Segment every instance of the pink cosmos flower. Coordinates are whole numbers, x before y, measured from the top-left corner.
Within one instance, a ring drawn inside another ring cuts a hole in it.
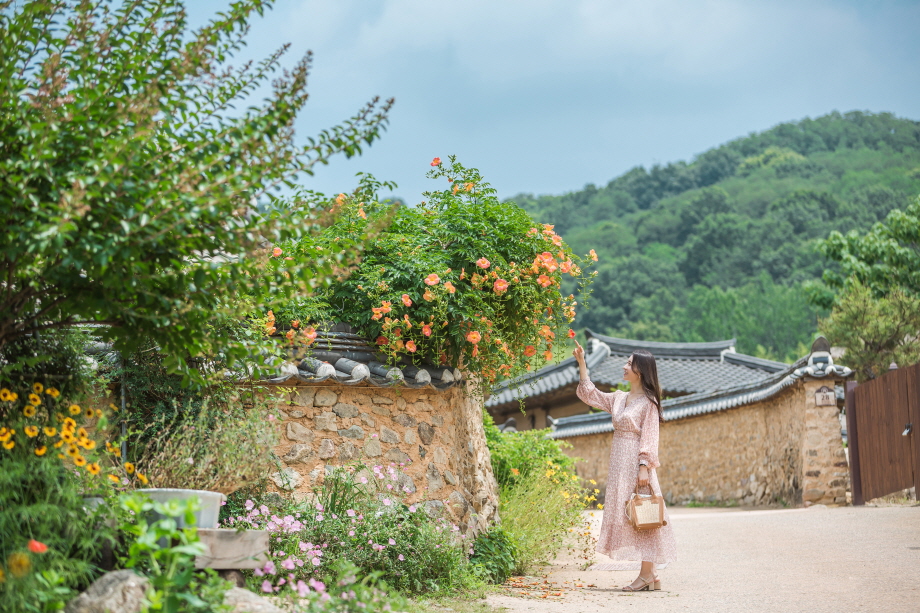
[[[356,514],[354,510],[350,509],[349,508],[346,512],[347,516],[352,517],[354,517]]]
[[[315,558],[312,558],[311,562],[314,566],[318,566],[321,564],[321,560],[317,557],[313,557]]]
[[[396,541],[394,539],[390,538],[388,541],[389,545],[396,545]]]
[[[309,592],[309,588],[306,583],[302,580],[298,580],[295,588],[299,596],[302,598],[306,597]]]
[[[265,580],[262,584],[261,588],[263,592],[267,593],[271,593],[273,590],[272,584],[267,580]]]
[[[392,502],[389,498],[384,498],[382,502],[383,502],[384,506],[391,506]]]
[[[410,505],[408,508],[408,509],[410,513],[414,513],[415,512],[417,507],[414,505]]]
[[[398,559],[400,561],[404,561],[405,559],[403,555],[404,554],[399,554]]]

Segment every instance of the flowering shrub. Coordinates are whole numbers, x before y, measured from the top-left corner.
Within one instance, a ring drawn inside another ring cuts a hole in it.
[[[580,295],[594,277],[583,270],[597,256],[578,257],[549,226],[534,223],[523,209],[510,202],[500,202],[476,169],[467,169],[452,157],[446,164],[436,157],[428,177],[448,182],[448,188],[423,194],[428,199],[415,207],[394,207],[377,201],[376,182],[367,177],[352,195],[339,194],[333,206],[339,220],[316,237],[279,245],[279,256],[297,259],[309,257],[332,258],[347,245],[367,240],[362,262],[308,302],[279,305],[261,322],[268,333],[284,333],[289,343],[308,347],[315,338],[315,323],[341,319],[356,327],[392,358],[423,357],[441,364],[462,365],[488,382],[522,373],[551,359],[560,337],[573,335],[567,326],[575,319],[577,296],[560,292],[564,275],[574,278]]]
[[[98,438],[107,434],[109,416],[119,409],[111,403],[107,411],[64,401],[56,387],[46,387],[42,382],[36,382],[27,390],[14,391],[4,387],[0,389],[0,453],[7,457],[15,456],[25,461],[39,462],[46,461],[64,463],[71,478],[79,480],[86,491],[92,492],[104,487],[104,483],[121,486],[147,483],[147,477],[136,470],[130,462],[120,464],[121,453],[117,439],[102,440],[104,447],[100,447]]]
[[[363,574],[376,573],[392,587],[407,593],[438,591],[472,580],[466,557],[470,546],[457,526],[442,518],[431,518],[421,506],[403,504],[398,484],[399,475],[395,465],[374,467],[372,471],[340,469],[336,479],[327,478],[328,482],[346,483],[360,494],[352,499],[354,504],[335,508],[325,506],[321,501],[330,498],[323,489],[340,485],[324,484],[312,502],[288,503],[274,508],[247,500],[245,514],[230,518],[224,525],[231,527],[268,530],[270,534],[271,559],[265,566],[253,572],[254,589],[268,593],[308,593],[316,588],[315,583],[335,579],[335,561],[347,558]]]

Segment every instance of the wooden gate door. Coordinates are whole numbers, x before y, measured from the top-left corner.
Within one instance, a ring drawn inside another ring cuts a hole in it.
[[[868,500],[920,485],[920,412],[920,364],[907,368],[893,370],[876,379],[854,387],[848,386],[847,405],[848,438],[850,447],[853,494],[853,504],[861,504]]]

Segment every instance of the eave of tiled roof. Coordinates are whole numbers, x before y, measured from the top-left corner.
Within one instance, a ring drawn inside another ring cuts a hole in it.
[[[608,346],[612,354],[628,356],[638,349],[646,349],[658,358],[667,356],[673,357],[719,358],[723,352],[731,351],[735,344],[735,339],[711,342],[681,343],[643,341],[606,336],[599,334],[588,329],[584,332],[589,339],[594,338]]]
[[[510,381],[501,382],[493,388],[492,395],[484,402],[487,409],[507,404],[519,402],[520,399],[540,396],[578,382],[579,378],[579,371],[573,356],[557,364],[548,366]],[[605,344],[593,344],[593,350],[586,355],[586,364],[589,369],[595,368],[610,356],[610,352]]]
[[[766,400],[778,394],[804,377],[820,378],[844,378],[852,375],[852,370],[842,365],[808,364],[807,356],[783,370],[755,384],[743,385],[719,391],[698,393],[662,401],[663,414],[666,421],[673,421],[686,418],[730,409]],[[561,418],[555,421],[549,437],[557,439],[614,431],[610,414],[603,412]]]
[[[704,343],[669,343],[631,340],[600,335],[588,330],[589,344],[602,343],[610,348],[612,357],[593,371],[591,380],[603,385],[614,386],[622,381],[622,358],[639,349],[646,349],[655,356],[660,384],[666,394],[690,394],[708,392],[756,383],[788,368],[788,364],[734,353],[734,339]]]

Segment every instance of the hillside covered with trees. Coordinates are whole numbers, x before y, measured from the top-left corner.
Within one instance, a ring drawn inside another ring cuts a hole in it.
[[[627,338],[668,341],[705,341],[736,337],[738,351],[788,361],[803,354],[825,310],[818,306],[822,272],[835,266],[815,249],[833,230],[865,232],[895,208],[903,209],[920,194],[920,123],[885,113],[834,113],[819,118],[785,123],[708,150],[691,161],[631,170],[600,187],[588,184],[584,189],[558,196],[519,195],[512,198],[538,220],[552,224],[576,252],[596,248],[600,260],[590,308],[580,312],[579,326]]]

